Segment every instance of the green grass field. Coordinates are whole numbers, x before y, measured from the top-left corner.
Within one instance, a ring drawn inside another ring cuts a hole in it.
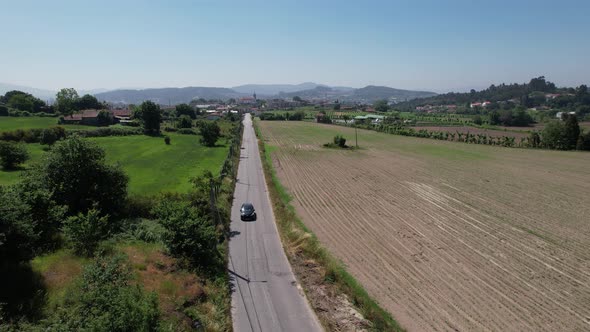
[[[199,142],[199,136],[191,135],[169,134],[171,138],[171,145],[165,145],[163,137],[135,136],[90,138],[106,150],[107,162],[112,163],[120,163],[130,178],[129,187],[129,193],[139,195],[152,195],[162,191],[179,192],[187,192],[190,187],[189,179],[202,174],[205,170],[209,170],[215,174],[219,173],[228,151],[227,147],[220,146],[212,148],[202,146]],[[23,166],[26,168],[42,159],[44,152],[40,144],[26,144],[32,158]],[[23,170],[11,171],[0,170],[0,185],[14,184],[19,181],[19,175]],[[226,142],[222,139],[218,143],[223,144]]]
[[[45,128],[59,125],[58,124],[58,117],[36,117],[32,116],[30,117],[0,117],[0,132],[5,131],[12,131],[18,129],[28,129]],[[96,129],[97,127],[93,126],[77,125],[60,125],[67,129]]]

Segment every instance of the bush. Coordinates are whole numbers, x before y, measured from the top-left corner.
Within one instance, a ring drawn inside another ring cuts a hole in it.
[[[169,136],[165,136],[164,139],[166,145],[170,145],[171,144],[171,140]]]
[[[187,135],[197,135],[197,131],[196,133],[193,129],[186,128],[182,128],[182,129],[177,130],[177,133]]]
[[[194,266],[206,268],[210,268],[220,262],[221,256],[217,249],[217,237],[215,229],[210,220],[209,216],[192,206],[187,202],[169,197],[164,197],[159,202],[154,209],[153,212],[165,229],[163,236],[163,242],[172,255],[185,259]]]
[[[124,221],[123,226],[124,227],[122,236],[126,238],[138,240],[150,243],[158,243],[162,242],[163,236],[165,229],[157,220],[145,219],[129,219]]]
[[[62,331],[159,331],[159,316],[158,299],[155,293],[146,293],[141,287],[130,283],[131,273],[124,257],[119,255],[109,258],[101,258],[92,264],[86,267],[77,286],[72,289],[67,293],[65,302],[57,308],[56,313],[41,323],[51,330]]]
[[[82,137],[98,137],[117,136],[121,136],[142,135],[143,131],[139,128],[117,128],[108,127],[104,128],[99,128],[92,130],[68,130],[68,136],[76,135]]]
[[[334,144],[337,146],[342,148],[346,147],[346,139],[341,135],[336,135],[334,138]]]
[[[18,263],[32,259],[34,244],[37,241],[38,235],[35,231],[34,225],[31,217],[30,208],[17,196],[13,190],[0,185],[0,260],[1,264]]]
[[[30,157],[26,147],[22,144],[13,143],[9,142],[0,142],[0,162],[4,169],[14,169],[21,164],[27,161]]]
[[[180,128],[192,128],[192,118],[187,115],[181,115],[178,121],[177,127]]]
[[[201,143],[206,146],[213,147],[216,143],[218,139],[221,135],[221,130],[218,124],[214,122],[206,122],[202,124],[200,130],[201,136]]]
[[[59,205],[64,205],[68,207],[70,216],[89,210],[94,207],[109,215],[117,215],[126,200],[128,178],[120,166],[106,165],[104,150],[92,142],[75,136],[68,139],[57,142],[47,155],[43,163],[36,165],[34,169],[23,181],[28,182],[51,191],[53,200]]]
[[[67,218],[63,226],[63,230],[64,234],[70,242],[76,254],[89,257],[93,255],[98,247],[100,241],[108,237],[110,232],[109,217],[107,216],[100,216],[100,212],[95,209],[91,209],[85,214],[79,213],[78,215]]]
[[[124,210],[122,215],[128,218],[153,218],[152,210],[155,205],[157,200],[155,197],[147,196],[129,196],[124,205]]]
[[[41,133],[40,140],[40,144],[52,146],[55,142],[63,138],[65,138],[66,134],[65,129],[62,127],[57,126],[59,127],[55,127],[44,129]]]

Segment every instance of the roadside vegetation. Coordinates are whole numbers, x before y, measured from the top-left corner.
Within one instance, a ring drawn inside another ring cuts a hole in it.
[[[73,130],[68,126],[53,126],[50,122],[23,128],[18,120],[0,131],[0,239],[0,282],[6,286],[0,293],[0,330],[16,331],[75,330],[110,331],[187,331],[201,328],[208,331],[231,331],[229,280],[226,272],[227,240],[229,216],[242,129],[239,116],[223,121],[190,120],[191,135],[173,132],[161,135],[161,124],[175,117],[165,119],[158,105],[147,102],[136,107],[140,127],[108,127]],[[65,91],[54,112],[64,115],[75,111],[79,100],[72,91]],[[195,121],[201,121],[202,127],[197,127]]]

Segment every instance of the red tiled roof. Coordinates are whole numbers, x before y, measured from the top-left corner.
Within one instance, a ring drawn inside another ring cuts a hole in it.
[[[113,116],[125,117],[129,117],[132,115],[132,111],[127,109],[118,109],[116,110],[109,111],[113,114]]]

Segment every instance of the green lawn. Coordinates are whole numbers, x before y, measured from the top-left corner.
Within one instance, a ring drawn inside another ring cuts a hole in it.
[[[163,137],[152,137],[140,135],[94,138],[89,138],[106,150],[107,162],[112,163],[120,163],[130,178],[129,187],[130,194],[147,195],[152,195],[162,191],[187,192],[190,187],[189,179],[199,175],[207,169],[218,175],[228,151],[228,147],[217,147],[211,148],[203,146],[199,143],[199,136],[191,135],[169,134],[171,138],[171,145],[165,145]],[[26,144],[32,158],[23,168],[29,167],[32,163],[40,161],[44,153],[40,144]],[[22,171],[5,171],[0,168],[0,184],[12,184],[17,182]],[[217,143],[226,144],[223,139]]]
[[[5,171],[0,165],[0,185],[10,185],[15,183],[19,181],[19,177],[23,170],[26,169],[32,165],[32,163],[38,162],[42,157],[45,152],[42,150],[43,146],[39,144],[27,144],[27,149],[31,157],[29,161],[23,165],[22,165],[21,169],[12,171]]]
[[[45,128],[59,125],[58,124],[58,117],[38,117],[34,116],[28,117],[6,117],[2,116],[0,119],[0,132],[5,131],[12,131],[18,129],[24,129]],[[94,129],[99,128],[94,126],[76,125],[60,125],[67,129]]]
[[[202,174],[206,169],[218,174],[228,151],[227,147],[217,147],[211,148],[203,146],[199,143],[199,136],[191,135],[169,134],[171,141],[171,145],[166,145],[163,138],[139,135],[135,136],[117,137],[91,138],[107,151],[107,160],[112,163],[117,162],[121,164],[130,178],[130,194],[155,194],[161,191],[186,192],[190,187],[189,179]]]

